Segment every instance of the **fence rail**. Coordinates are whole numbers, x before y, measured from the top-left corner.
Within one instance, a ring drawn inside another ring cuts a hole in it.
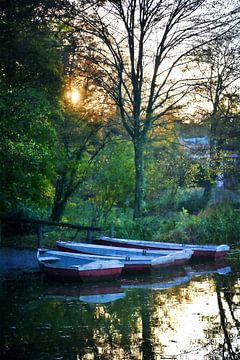
[[[43,234],[42,227],[43,225],[52,226],[62,227],[75,229],[82,230],[86,230],[87,232],[87,239],[91,239],[91,232],[94,231],[100,231],[101,229],[100,227],[84,226],[82,225],[63,222],[59,222],[47,220],[39,219],[27,218],[23,218],[15,216],[10,216],[2,214],[0,214],[0,222],[12,222],[19,223],[32,224],[36,224],[38,225],[37,230],[38,243],[38,247],[40,247],[43,241]],[[0,244],[1,242],[1,223],[0,225]]]

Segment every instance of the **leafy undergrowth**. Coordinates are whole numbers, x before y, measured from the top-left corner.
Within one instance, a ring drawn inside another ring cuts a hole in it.
[[[240,209],[233,205],[227,203],[215,206],[201,212],[197,215],[189,214],[187,210],[183,209],[178,213],[172,213],[167,216],[148,216],[140,220],[133,221],[130,217],[125,214],[121,214],[115,219],[114,226],[110,232],[110,224],[102,227],[101,233],[105,235],[111,235],[112,232],[115,237],[159,241],[208,244],[209,243],[217,244],[224,243],[234,246],[239,245],[240,223]],[[55,248],[55,240],[74,240],[86,238],[86,232],[78,232],[62,228],[54,229],[44,229],[44,240],[41,247]],[[20,248],[37,248],[38,243],[36,232],[30,234],[19,236],[3,236],[1,246],[6,246]],[[238,255],[238,249],[236,246],[234,254]],[[100,234],[94,233],[96,237]]]

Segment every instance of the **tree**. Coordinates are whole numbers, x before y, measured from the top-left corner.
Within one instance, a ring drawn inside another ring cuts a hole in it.
[[[224,157],[221,158],[221,154],[227,149],[232,141],[231,138],[236,137],[238,131],[235,127],[235,135],[233,129],[235,126],[237,115],[237,110],[236,105],[240,94],[238,85],[240,76],[239,65],[239,55],[240,51],[237,39],[238,34],[230,33],[217,39],[195,52],[195,59],[201,79],[196,82],[196,92],[199,98],[203,100],[203,103],[208,110],[205,111],[205,117],[209,125],[209,152],[212,171],[212,180],[215,180],[218,172],[224,170],[219,168],[220,164],[225,162]],[[211,189],[211,182],[208,182],[205,193],[206,198],[210,197]]]
[[[237,6],[227,4],[230,11],[223,11],[224,5],[210,0],[185,0],[169,1],[119,0],[115,1],[97,2],[92,5],[87,5],[83,2],[76,8],[77,14],[74,19],[73,27],[81,34],[86,34],[95,40],[93,48],[92,42],[85,42],[82,54],[87,54],[92,63],[96,64],[100,70],[95,79],[112,97],[118,106],[123,125],[134,146],[135,172],[135,191],[134,218],[141,217],[144,193],[144,149],[150,129],[160,124],[163,116],[172,112],[190,90],[186,79],[176,71],[177,66],[182,67],[187,64],[186,56],[195,48],[209,42],[211,38],[218,37],[220,33],[236,26],[239,22],[237,15]]]
[[[134,176],[133,171],[134,167],[133,166],[132,149],[128,141],[115,137],[94,160],[92,169],[90,171],[90,176],[85,184],[85,193],[89,194],[88,199],[92,206],[92,223],[95,224],[100,220],[106,221],[107,217],[114,206],[120,208],[125,209],[132,205],[133,199],[133,180]]]
[[[0,5],[0,32],[1,50],[0,54],[1,68],[1,76],[9,86],[30,86],[48,90],[48,93],[58,95],[61,83],[62,67],[61,58],[62,60],[62,45],[59,41],[60,37],[55,28],[53,22],[54,15],[50,13],[62,9],[63,3],[67,6],[67,1],[63,0],[57,0],[53,1],[47,0],[24,0],[20,2],[17,0],[3,0]]]
[[[75,51],[69,53],[69,56],[65,63],[65,85],[62,96],[61,105],[54,121],[57,137],[58,154],[56,165],[56,179],[54,185],[55,189],[52,209],[50,218],[55,221],[59,221],[63,214],[68,201],[79,189],[90,175],[95,158],[108,142],[110,141],[113,130],[112,121],[115,116],[116,110],[106,93],[103,89],[99,89],[93,80],[81,76],[81,68],[87,68],[88,64],[79,62],[79,58],[71,59]],[[111,122],[111,130],[109,125]]]
[[[52,160],[54,156],[52,146],[55,136],[55,132],[49,120],[49,117],[52,111],[52,106],[44,93],[36,89],[20,89],[17,87],[11,87],[11,93],[2,86],[0,91],[2,100],[0,102],[1,132],[0,151],[1,183],[1,211],[10,211],[17,208],[21,204],[26,206],[30,206],[34,203],[40,205],[46,204],[51,198],[51,182],[50,180],[54,173],[53,164]]]
[[[1,42],[0,67],[1,96],[0,107],[2,134],[0,149],[0,163],[4,174],[1,178],[2,210],[10,210],[21,202],[25,206],[49,204],[53,197],[53,205],[51,216],[52,220],[60,220],[68,200],[78,188],[87,175],[87,169],[96,153],[101,149],[109,131],[102,131],[103,120],[111,116],[113,110],[103,91],[96,91],[96,86],[87,78],[83,81],[76,66],[78,62],[75,52],[78,40],[67,25],[63,23],[67,13],[71,12],[72,6],[67,0],[25,0],[20,2],[17,0],[1,1],[0,8],[0,38]],[[71,104],[71,97],[72,87],[81,88],[81,104]],[[88,61],[80,64],[87,72]],[[70,99],[66,99],[66,92],[70,92]],[[103,104],[99,105],[99,98]]]
[[[20,2],[16,0],[1,1],[0,6],[0,87],[1,98],[0,105],[1,136],[0,143],[0,162],[2,173],[1,180],[1,210],[8,211],[15,210],[21,203],[23,206],[42,205],[49,201],[52,195],[51,180],[54,174],[54,155],[55,131],[50,119],[57,105],[57,98],[62,81],[62,67],[61,63],[62,47],[56,34],[53,30],[50,13],[54,9],[59,11],[60,1],[37,1],[25,0]]]
[[[169,140],[158,141],[147,146],[147,150],[148,160],[146,166],[147,187],[146,188],[146,198],[148,201],[148,210],[152,213],[159,213],[168,211],[173,209],[176,210],[179,204],[178,197],[179,199],[179,189],[186,187],[190,188],[195,186],[199,172],[200,165],[189,158],[189,157],[185,150],[180,146],[177,139],[167,139]]]
[[[58,153],[56,165],[56,172],[55,191],[52,210],[50,216],[51,220],[58,221],[61,219],[67,203],[69,199],[78,189],[81,184],[85,181],[94,158],[104,145],[108,137],[108,133],[103,131],[102,123],[96,121],[92,122],[85,118],[77,111],[68,107],[63,107],[57,117],[56,125],[58,149]]]

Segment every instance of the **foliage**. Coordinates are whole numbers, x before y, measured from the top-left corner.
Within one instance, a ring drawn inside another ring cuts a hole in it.
[[[92,222],[95,223],[98,221],[106,222],[109,213],[113,207],[127,208],[133,204],[133,188],[134,176],[133,159],[132,154],[133,150],[130,143],[116,139],[115,141],[108,144],[101,152],[95,160],[91,172],[91,177],[87,182],[85,186],[85,194],[88,194],[88,201],[92,206]]]
[[[21,2],[12,0],[1,2],[0,11],[0,39],[1,43],[0,60],[0,121],[2,133],[0,144],[1,186],[1,196],[0,209],[8,212],[13,209],[32,206],[36,208],[36,203],[40,207],[48,205],[52,195],[52,188],[51,183],[54,175],[55,145],[55,131],[50,119],[57,106],[57,97],[60,92],[62,77],[62,67],[61,63],[62,49],[51,23],[50,10],[58,8],[58,2],[25,0]]]
[[[50,11],[54,9],[57,10],[61,1],[51,1],[47,0],[43,2],[39,0],[25,0],[20,2],[15,0],[5,1],[1,2],[0,13],[1,18],[0,27],[0,35],[1,47],[0,58],[1,68],[0,72],[1,76],[9,86],[30,86],[36,88],[41,88],[56,95],[59,91],[62,71],[61,60],[61,49],[60,44],[51,25]]]
[[[46,200],[51,197],[51,187],[50,182],[53,172],[53,165],[52,161],[53,157],[52,145],[54,142],[55,133],[49,120],[49,116],[51,112],[51,105],[46,95],[43,91],[32,88],[26,88],[12,87],[11,92],[6,88],[2,87],[1,90],[2,99],[0,107],[0,116],[2,135],[0,143],[0,164],[2,172],[0,181],[1,183],[1,210],[8,210],[12,207],[16,208],[17,204],[23,202],[30,205],[36,202],[40,205],[46,204]]]
[[[71,198],[79,189],[87,178],[90,178],[91,169],[93,165],[92,163],[97,155],[104,147],[109,135],[105,130],[100,118],[92,122],[92,118],[85,118],[82,114],[81,107],[75,108],[71,108],[70,104],[66,104],[63,102],[61,107],[54,118],[54,122],[57,135],[57,141],[58,151],[56,165],[56,170],[57,176],[55,182],[55,191],[53,205],[51,213],[51,220],[59,221],[63,215],[67,203]]]
[[[148,213],[165,213],[171,210],[175,210],[179,208],[180,194],[181,188],[189,188],[195,186],[200,170],[199,164],[188,157],[177,142],[177,139],[171,139],[171,134],[168,134],[169,141],[160,141],[149,146],[146,155],[147,160],[146,163],[146,196],[147,204],[146,209]]]
[[[163,234],[161,228],[157,236],[161,237],[163,241],[177,242],[188,243],[195,243],[198,239],[198,235],[199,217],[195,215],[190,215],[187,210],[183,208],[180,212],[175,218],[174,222],[172,222],[172,229],[168,229],[168,232],[163,232]]]
[[[204,208],[205,204],[203,200],[203,189],[199,187],[195,187],[193,188],[184,188],[179,190],[178,197],[177,208],[179,211],[183,208],[187,210],[190,214],[198,214]]]
[[[190,215],[186,209],[183,209],[176,218],[171,229],[165,233],[160,230],[159,233],[163,240],[169,241],[193,243],[214,243],[218,244],[225,243],[230,244],[239,243],[240,220],[239,209],[236,205],[223,203],[201,212],[199,215]]]
[[[109,231],[109,235],[111,235],[110,232],[111,228],[113,231],[113,235],[117,237],[124,238],[138,239],[153,240],[155,233],[163,221],[163,218],[155,216],[147,216],[141,219],[133,220],[132,217],[132,213],[129,209],[124,213],[120,212],[115,213],[115,217],[113,223],[113,228],[110,223],[107,231]]]
[[[198,231],[198,237],[200,242],[219,243],[226,243],[230,244],[239,243],[240,219],[239,206],[235,204],[225,202],[220,204],[216,205],[201,213],[199,217],[200,219],[200,223]]]

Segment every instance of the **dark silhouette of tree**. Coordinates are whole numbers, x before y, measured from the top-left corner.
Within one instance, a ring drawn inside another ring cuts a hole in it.
[[[116,1],[97,2],[92,5],[81,1],[77,8],[72,25],[81,35],[94,39],[94,43],[86,41],[79,51],[99,68],[99,72],[95,77],[95,81],[107,91],[117,104],[123,125],[134,146],[135,160],[135,193],[134,218],[142,217],[144,198],[144,149],[151,129],[155,126],[159,126],[166,115],[170,117],[190,89],[188,79],[179,70],[187,65],[188,61],[187,56],[194,49],[203,45],[239,24],[237,13],[239,9],[238,4],[234,3],[225,10],[222,3],[209,0],[183,0],[171,1],[120,0]]]
[[[1,191],[1,211],[7,211],[16,210],[18,206],[30,206],[34,204],[46,206],[49,197],[53,172],[53,146],[55,135],[53,127],[50,121],[50,115],[56,107],[56,99],[60,92],[62,81],[62,68],[61,64],[62,50],[61,42],[52,26],[54,12],[63,9],[62,5],[66,6],[67,1],[33,0],[11,0],[0,2],[0,109],[1,135],[0,143]]]

